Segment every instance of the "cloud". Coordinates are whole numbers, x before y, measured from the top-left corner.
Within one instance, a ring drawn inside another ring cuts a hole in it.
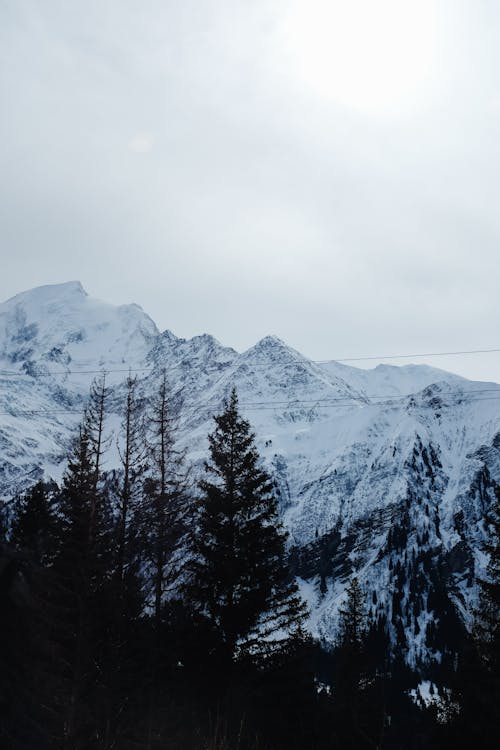
[[[154,138],[150,132],[138,132],[128,143],[128,149],[136,153],[148,153],[152,151],[154,144]]]
[[[184,337],[207,331],[240,350],[271,331],[313,358],[383,353],[493,348],[497,339],[500,302],[498,293],[500,156],[497,133],[500,127],[500,5],[485,1],[435,0],[440,13],[433,85],[441,94],[403,117],[385,118],[344,106],[298,80],[279,31],[292,3],[288,0],[184,0],[180,3],[150,0],[140,6],[133,0],[26,1],[0,4],[0,96],[10,104],[0,122],[1,300],[38,284],[80,277],[89,293],[116,303],[139,301],[160,325]],[[486,354],[484,375],[500,381],[499,362]],[[476,357],[449,363],[465,374],[472,374]],[[391,76],[405,69],[398,58]],[[314,6],[330,8],[326,0],[315,0]],[[309,14],[308,0],[293,0],[302,5]]]

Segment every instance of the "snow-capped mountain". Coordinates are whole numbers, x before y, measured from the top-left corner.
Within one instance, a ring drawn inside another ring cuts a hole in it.
[[[205,455],[212,417],[234,385],[238,391],[241,408],[253,425],[263,460],[274,478],[283,519],[289,531],[295,569],[311,608],[311,630],[329,642],[335,637],[336,614],[349,576],[356,574],[365,589],[372,616],[386,615],[390,634],[408,661],[439,659],[439,626],[432,604],[438,596],[448,596],[465,621],[475,596],[474,578],[486,565],[480,544],[484,536],[484,517],[494,481],[500,481],[500,385],[470,381],[424,365],[384,366],[363,370],[335,362],[316,364],[271,335],[241,354],[225,347],[208,334],[184,340],[167,331],[160,333],[152,320],[135,304],[116,307],[89,297],[77,281],[25,291],[0,305],[0,496],[7,500],[44,474],[59,480],[69,439],[79,421],[92,378],[103,369],[113,390],[109,430],[118,425],[125,379],[130,369],[138,376],[144,394],[153,393],[164,371],[181,408],[180,437],[195,462]],[[117,459],[110,452],[109,467]]]

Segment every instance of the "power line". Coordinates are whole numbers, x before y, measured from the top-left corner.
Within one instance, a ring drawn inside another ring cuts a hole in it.
[[[264,400],[240,401],[240,406],[247,407],[253,406],[270,405],[278,407],[282,407],[288,405],[320,404],[324,402],[339,402],[350,403],[354,401],[358,403],[361,401],[366,403],[366,399],[385,399],[391,401],[409,399],[425,389],[425,387],[418,391],[407,394],[395,394],[391,396],[390,394],[362,394],[358,397],[355,395],[348,395],[336,397],[332,396],[327,396],[310,399],[296,398],[278,399]],[[500,391],[500,385],[494,385],[488,388],[474,389],[462,389],[444,395],[452,396],[461,396],[473,393],[486,393]],[[49,410],[53,413],[80,413],[76,410],[70,409],[63,409],[59,410]],[[200,403],[185,407],[187,409],[196,409],[204,405],[209,403],[209,401],[204,401]]]
[[[390,355],[374,355],[345,358],[336,358],[321,360],[311,360],[306,358],[302,360],[292,359],[288,364],[302,365],[307,363],[319,365],[361,361],[387,360],[450,356],[483,354],[500,352],[500,348],[484,349],[406,354]],[[67,377],[84,374],[119,373],[129,373],[161,371],[165,369],[177,369],[187,362],[195,361],[196,357],[188,357],[168,368],[159,366],[118,368],[83,369],[53,370],[37,373],[36,377],[41,377],[62,375]],[[238,355],[234,360],[222,362],[217,367],[205,368],[204,372],[219,371],[224,368],[228,369],[235,366],[249,365],[255,367],[262,367],[267,368],[271,365],[267,362],[247,360],[239,361]],[[36,378],[27,373],[14,370],[0,369],[0,376],[8,377],[13,376],[24,377],[32,380]]]
[[[116,369],[104,367],[100,369],[87,369],[77,370],[73,369],[63,370],[49,370],[42,372],[36,373],[36,377],[25,372],[10,370],[4,370],[0,369],[0,376],[17,376],[29,378],[33,381],[37,377],[42,377],[59,375],[68,376],[85,374],[131,373],[135,372],[152,371],[159,368],[148,367],[138,368],[124,368]]]
[[[293,404],[299,401],[301,404],[314,403],[318,403],[335,401],[350,402],[354,401],[358,402],[367,399],[384,399],[388,400],[405,399],[415,396],[415,393],[405,394],[393,395],[387,394],[363,394],[359,397],[351,396],[334,397],[327,396],[323,398],[307,399],[297,399],[296,401],[289,399],[262,401],[240,402],[241,406],[275,405],[280,406],[284,404]],[[470,389],[453,392],[447,395],[457,395],[473,393],[482,393],[494,391],[500,392],[500,386],[480,389]]]
[[[469,355],[500,352],[500,348],[494,348],[490,349],[469,350],[442,352],[435,352],[395,355],[371,356],[361,356],[348,358],[329,360],[320,360],[314,361],[318,364],[325,364],[331,362],[344,362],[361,361],[380,360],[397,359],[416,358],[427,357],[446,356]]]
[[[368,398],[386,398],[383,402],[368,403],[360,399],[336,398],[327,399],[295,400],[276,402],[272,401],[252,402],[240,402],[240,406],[248,411],[266,411],[308,409],[316,407],[321,408],[342,408],[346,406],[363,403],[364,407],[375,406],[397,406],[414,399],[415,394],[410,395],[389,397],[385,396],[372,396]],[[16,417],[41,416],[52,416],[68,414],[82,415],[83,410],[69,409],[52,409],[48,410],[34,409],[13,413],[9,411],[0,411],[0,415]],[[500,392],[500,388],[480,389],[445,394],[458,401],[470,393]],[[187,406],[181,410],[181,414],[190,411],[199,411],[211,404],[206,401],[199,404]],[[496,400],[500,400],[500,396],[476,396],[468,398],[468,403],[473,402]],[[423,402],[417,405],[423,408],[435,408],[435,404],[427,404]],[[219,404],[215,403],[211,405],[218,408]]]
[[[401,400],[391,399],[384,402],[378,402],[372,404],[368,403],[364,405],[365,407],[376,406],[395,406],[402,405]],[[468,399],[467,403],[485,401],[500,400],[500,396],[480,397]],[[275,411],[277,407],[248,407],[246,411]],[[349,404],[328,404],[315,404],[320,408],[341,408]],[[434,404],[419,403],[417,407],[428,408],[437,408]],[[290,409],[295,408],[295,404],[290,404]],[[449,404],[444,404],[444,406],[449,406]],[[406,397],[410,400],[411,396]],[[297,408],[301,407],[300,403]]]

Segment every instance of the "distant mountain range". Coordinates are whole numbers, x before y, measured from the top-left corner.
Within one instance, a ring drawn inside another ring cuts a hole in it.
[[[273,476],[284,523],[289,531],[293,565],[311,609],[310,630],[330,643],[335,637],[336,615],[348,579],[356,573],[366,592],[368,609],[374,619],[383,617],[392,642],[410,664],[439,662],[446,638],[439,628],[449,627],[436,612],[436,600],[448,602],[453,616],[467,622],[477,595],[475,581],[486,565],[481,546],[485,533],[484,516],[491,499],[494,482],[500,482],[500,385],[476,382],[424,365],[386,366],[363,370],[334,362],[316,364],[272,335],[264,338],[242,354],[223,346],[209,334],[185,340],[168,331],[160,332],[150,317],[136,304],[116,307],[89,297],[78,281],[25,291],[0,305],[0,496],[6,501],[42,476],[61,479],[68,442],[79,422],[93,376],[105,369],[112,392],[107,429],[117,431],[128,369],[138,376],[143,394],[153,393],[164,370],[180,410],[179,439],[195,464],[204,458],[212,418],[233,386],[237,388],[242,412],[252,423],[264,463]],[[112,440],[107,468],[118,464]]]

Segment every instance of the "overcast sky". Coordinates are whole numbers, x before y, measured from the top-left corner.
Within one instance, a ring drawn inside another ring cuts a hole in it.
[[[271,332],[314,359],[476,349],[500,348],[500,3],[489,0],[0,0],[0,243],[1,251],[0,300],[39,284],[79,279],[90,294],[114,303],[138,302],[160,326],[184,337],[207,332],[241,351]],[[499,353],[425,360],[467,376],[500,381]]]

